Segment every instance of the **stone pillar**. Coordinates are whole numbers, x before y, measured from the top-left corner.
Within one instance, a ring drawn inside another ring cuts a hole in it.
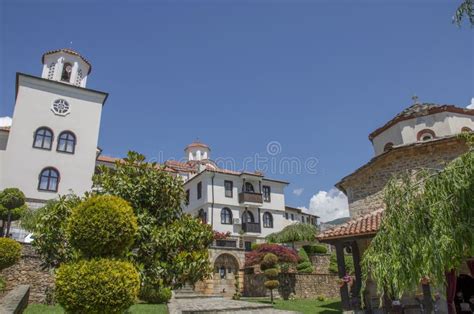
[[[339,241],[335,244],[336,248],[336,252],[338,268],[338,272],[339,278],[343,278],[346,274],[346,269],[345,265],[343,241]],[[344,284],[341,288],[340,286],[341,303],[343,311],[346,311],[351,310],[350,307],[349,291],[348,290],[347,284]]]

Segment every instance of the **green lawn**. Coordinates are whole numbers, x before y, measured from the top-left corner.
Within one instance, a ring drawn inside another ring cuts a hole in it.
[[[277,299],[275,301],[274,308],[277,309],[294,311],[299,312],[306,314],[312,314],[319,313],[328,314],[341,313],[341,302],[337,299],[333,299],[325,301],[319,301],[315,299],[307,299],[287,300]],[[255,302],[264,303],[270,303],[269,298],[242,298],[243,301]]]
[[[129,313],[134,314],[146,314],[150,313],[159,314],[166,314],[168,313],[166,305],[162,304],[155,305],[149,304],[137,304],[130,307]],[[27,314],[64,314],[63,309],[59,306],[48,306],[40,304],[32,304],[27,307],[24,313]]]

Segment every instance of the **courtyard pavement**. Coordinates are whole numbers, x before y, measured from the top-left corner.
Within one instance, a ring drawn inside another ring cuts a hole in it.
[[[169,314],[189,314],[193,313],[198,314],[204,313],[209,314],[227,314],[234,313],[263,314],[269,314],[273,313],[278,314],[297,314],[298,312],[278,310],[274,309],[271,305],[265,304],[233,300],[219,297],[213,298],[205,297],[207,298],[195,298],[171,299],[168,305]]]

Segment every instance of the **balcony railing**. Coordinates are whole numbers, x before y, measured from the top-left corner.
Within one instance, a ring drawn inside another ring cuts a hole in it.
[[[261,231],[261,227],[259,223],[243,222],[242,225],[242,230],[245,232],[260,233]]]
[[[263,197],[261,193],[247,192],[243,192],[239,193],[239,203],[249,202],[254,203],[262,204],[263,202]]]
[[[237,248],[237,240],[215,240],[215,246],[218,247],[235,248]]]

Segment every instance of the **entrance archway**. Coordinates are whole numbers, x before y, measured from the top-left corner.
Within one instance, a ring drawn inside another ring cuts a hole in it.
[[[232,296],[235,292],[235,286],[236,276],[239,272],[239,264],[237,258],[231,254],[227,253],[223,253],[217,257],[214,263],[214,272],[213,276],[214,284],[214,293],[219,294],[223,294],[227,296]]]

